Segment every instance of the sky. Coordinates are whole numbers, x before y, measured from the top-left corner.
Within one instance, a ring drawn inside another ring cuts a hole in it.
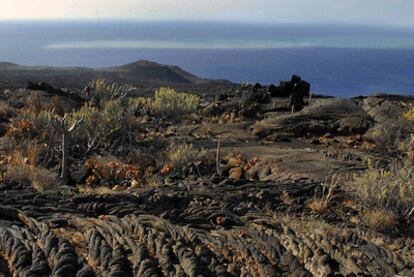
[[[106,19],[129,20],[208,20],[277,23],[338,23],[399,26],[410,27],[414,28],[414,0],[0,0],[0,20],[71,20],[94,19],[102,20]]]

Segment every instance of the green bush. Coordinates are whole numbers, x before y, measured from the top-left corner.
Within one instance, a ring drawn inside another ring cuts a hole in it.
[[[165,88],[163,87],[156,91],[153,98],[145,98],[143,97],[130,100],[129,106],[133,109],[145,108],[151,112],[156,115],[162,115],[171,117],[175,117],[195,112],[198,108],[200,100],[199,96],[194,95],[189,93],[180,93],[171,88]]]
[[[129,115],[128,115],[124,109],[123,105],[119,102],[118,101],[110,100],[111,101],[107,101],[103,104],[102,117],[103,115],[103,120],[105,120],[102,127],[103,127],[105,133],[110,132],[110,131],[119,129],[127,126],[125,125]]]
[[[76,140],[86,140],[89,138],[94,136],[99,130],[98,126],[101,122],[101,116],[98,108],[93,106],[89,103],[86,103],[80,110],[72,113],[69,119],[69,124],[72,124],[83,117],[83,121],[74,131],[72,137]]]
[[[125,132],[131,129],[134,121],[131,116],[119,101],[111,100],[102,102],[102,109],[100,110],[89,103],[85,104],[79,111],[75,112],[70,115],[69,124],[73,123],[77,120],[83,118],[83,122],[74,131],[72,136],[75,141],[82,141],[95,140],[95,143],[101,145],[107,145],[111,143],[109,136],[115,132]]]

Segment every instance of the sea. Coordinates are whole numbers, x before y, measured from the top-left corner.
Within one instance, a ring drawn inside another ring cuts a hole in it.
[[[0,21],[0,60],[25,65],[75,66],[88,67],[105,67],[121,65],[140,60],[149,60],[164,64],[176,65],[189,72],[201,77],[213,79],[226,79],[236,83],[242,82],[268,84],[277,84],[281,80],[289,80],[292,74],[298,74],[305,80],[310,82],[314,93],[345,97],[383,93],[414,95],[414,28],[405,28],[377,26],[333,24],[258,24],[237,22],[179,21],[115,21]]]

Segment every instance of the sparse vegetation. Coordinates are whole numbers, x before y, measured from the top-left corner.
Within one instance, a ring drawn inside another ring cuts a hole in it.
[[[309,202],[307,206],[312,210],[318,213],[322,213],[326,211],[328,208],[329,204],[333,198],[337,184],[333,182],[332,183],[328,183],[322,184],[322,188],[320,193],[315,192],[315,195],[313,199]]]
[[[119,186],[126,188],[138,183],[140,184],[144,182],[143,175],[141,170],[137,165],[126,164],[119,161],[114,158],[91,158],[85,161],[85,166],[91,174],[87,178],[85,183],[89,186],[95,187],[106,186],[112,188],[118,185]]]
[[[21,89],[15,118],[0,123],[9,125],[8,136],[0,139],[0,224],[0,253],[0,264],[7,264],[12,272],[20,276],[37,269],[41,261],[45,268],[39,270],[39,276],[55,275],[73,268],[73,274],[120,275],[165,275],[200,274],[199,269],[207,269],[207,275],[218,275],[224,271],[232,275],[265,276],[269,269],[280,275],[310,275],[321,276],[363,274],[406,276],[412,266],[412,227],[414,211],[413,173],[414,143],[405,148],[396,147],[403,135],[409,134],[407,120],[400,123],[401,133],[380,123],[369,114],[363,115],[363,109],[349,115],[346,105],[371,105],[371,99],[356,99],[351,102],[321,97],[314,106],[329,107],[326,111],[305,108],[299,113],[291,114],[285,106],[290,100],[277,101],[271,110],[268,90],[255,84],[253,98],[243,101],[243,91],[232,91],[227,94],[207,95],[200,100],[197,96],[163,87],[150,98],[125,98],[122,86],[99,80],[91,88],[75,91],[54,89],[46,85],[38,87],[44,92],[35,93],[27,100],[27,91]],[[266,136],[251,136],[255,120],[266,121]],[[174,245],[173,268],[158,251],[171,248],[168,244]],[[375,139],[382,147],[365,147],[375,142],[365,139],[366,130],[375,131]],[[207,263],[187,260],[187,256],[206,256]],[[203,236],[200,242],[191,239],[195,230]],[[291,140],[269,140],[270,136],[286,136]],[[366,162],[369,158],[379,161],[366,169]],[[14,256],[25,262],[23,267],[17,267]],[[344,179],[355,172],[359,172],[350,183]],[[401,166],[407,152],[411,159]],[[395,162],[391,165],[385,158],[392,157]],[[136,92],[135,96],[145,94],[147,90]],[[48,104],[43,101],[54,94]],[[289,130],[292,126],[303,131]],[[0,97],[11,97],[11,92]],[[339,131],[345,125],[347,132]],[[330,115],[338,109],[341,113]]]
[[[65,112],[64,111],[61,101],[59,96],[56,95],[51,98],[51,99],[48,106],[47,105],[47,110],[51,113],[57,115],[61,117],[63,117]]]
[[[184,144],[175,144],[171,145],[168,154],[168,162],[172,169],[176,169],[177,171],[182,173],[185,168],[198,161],[202,161],[206,158],[207,154],[207,150],[202,149],[198,150],[194,149],[193,144],[182,143]]]
[[[405,114],[404,112],[403,118],[409,121],[414,121],[414,107],[410,108]]]
[[[390,150],[394,150],[400,148],[402,143],[406,142],[409,135],[407,130],[406,132],[404,123],[398,122],[387,122],[382,124],[371,129],[365,136],[367,138],[374,142],[380,149]]]
[[[42,111],[42,108],[40,94],[39,92],[35,91],[36,92],[32,92],[27,99],[26,104],[27,109],[28,111],[36,116]]]
[[[397,215],[392,211],[384,209],[375,209],[371,210],[368,210],[363,216],[363,223],[377,231],[390,231],[395,228],[396,225],[398,224]]]
[[[52,129],[50,125],[50,114],[47,110],[42,110],[37,114],[28,110],[22,110],[11,122],[7,131],[7,135],[11,138],[17,140],[18,143],[22,140],[33,139],[37,139],[39,140],[47,138],[52,132],[51,131]]]
[[[77,191],[81,194],[92,195],[96,194],[98,195],[113,194],[114,192],[112,189],[106,186],[99,186],[95,187],[85,186],[79,186],[78,188],[77,186]]]
[[[52,190],[57,188],[58,182],[57,174],[53,171],[39,166],[35,166],[24,164],[19,165],[15,165],[8,167],[5,175],[5,179],[13,182],[25,184],[30,185],[35,189],[39,191]]]
[[[122,96],[126,93],[132,92],[135,88],[131,85],[125,84],[119,84],[114,82],[110,82],[104,79],[96,79],[98,80],[94,80],[89,83],[89,87],[97,93],[105,97],[113,98]]]
[[[14,111],[15,112],[13,108],[5,102],[4,101],[0,101],[0,118],[8,118],[14,115]]]
[[[5,172],[4,179],[15,182],[30,185],[37,190],[40,191],[55,189],[57,187],[58,181],[57,174],[52,170],[45,168],[40,165],[40,160],[41,154],[44,150],[41,145],[35,142],[31,142],[21,145],[23,149],[14,151],[8,160]]]
[[[413,206],[414,200],[414,173],[412,169],[412,165],[408,162],[402,165],[395,164],[389,169],[375,168],[371,162],[370,162],[366,171],[359,175],[354,176],[353,181],[349,182],[347,186],[350,191],[365,204],[369,206],[390,210],[398,211],[402,213]]]
[[[69,122],[73,123],[82,118],[83,118],[82,124],[74,131],[73,136],[74,140],[78,142],[82,142],[86,145],[96,148],[101,147],[107,147],[111,145],[116,134],[117,135],[128,139],[128,132],[134,125],[132,116],[123,106],[120,102],[113,100],[104,101],[101,111],[96,107],[94,107],[88,103],[83,106],[79,111],[75,112],[70,115]]]

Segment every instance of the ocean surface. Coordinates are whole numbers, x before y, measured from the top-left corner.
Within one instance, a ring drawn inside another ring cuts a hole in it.
[[[313,92],[343,97],[379,93],[414,94],[414,29],[403,29],[368,26],[359,26],[303,24],[251,24],[214,22],[102,22],[95,21],[35,22],[12,22],[0,21],[0,60],[27,65],[77,66],[100,67],[120,65],[143,59],[166,64],[176,65],[200,77],[229,80],[235,82],[259,82],[264,84],[277,83],[281,80],[289,79],[292,74],[298,74],[311,83]]]

